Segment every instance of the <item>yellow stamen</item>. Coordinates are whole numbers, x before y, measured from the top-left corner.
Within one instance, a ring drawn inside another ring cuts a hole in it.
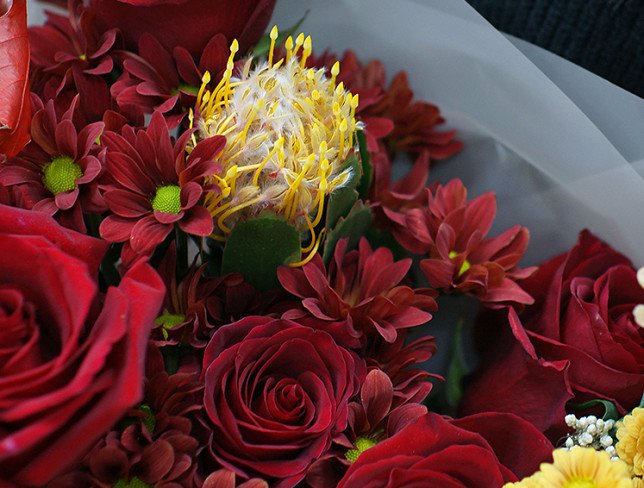
[[[314,247],[311,251],[306,258],[298,262],[288,263],[289,266],[294,267],[299,267],[303,266],[312,260],[317,252],[323,236],[327,229],[322,229],[317,239]]]
[[[275,42],[278,37],[278,30],[277,26],[273,26],[273,27],[270,32],[270,40],[271,38],[270,44],[268,60],[268,65],[272,67],[273,61]]]

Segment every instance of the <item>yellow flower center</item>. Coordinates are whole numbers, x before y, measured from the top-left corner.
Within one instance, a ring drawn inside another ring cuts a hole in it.
[[[464,260],[459,270],[458,274],[459,278],[461,276],[470,269],[471,265],[469,261],[468,260]],[[455,251],[450,251],[448,255],[451,260],[452,258],[452,260],[457,257],[459,253]]]
[[[586,478],[575,478],[567,481],[563,486],[563,488],[596,488],[596,483],[592,479]]]
[[[76,180],[82,176],[82,171],[80,167],[72,158],[65,156],[60,156],[55,158],[43,168],[43,183],[46,189],[54,195],[67,191],[70,191],[76,188]]]
[[[354,119],[359,97],[345,90],[342,83],[335,85],[340,63],[333,65],[329,78],[324,69],[306,69],[306,62],[311,52],[311,39],[301,34],[294,40],[290,36],[285,43],[285,57],[274,62],[274,48],[277,32],[275,26],[271,32],[271,45],[267,61],[251,69],[252,60],[248,60],[234,77],[234,56],[238,49],[237,41],[232,42],[227,68],[220,82],[212,91],[206,89],[211,77],[207,72],[198,94],[199,118],[190,120],[198,129],[197,136],[202,139],[218,134],[227,136],[226,145],[218,160],[224,166],[223,177],[212,176],[223,191],[206,195],[206,203],[216,223],[214,238],[224,241],[238,220],[269,209],[284,216],[301,231],[311,231],[311,240],[315,241],[315,228],[322,219],[326,196],[347,183],[353,175],[341,166],[354,147],[354,132],[361,126]]]
[[[367,437],[358,437],[355,442],[355,449],[349,449],[345,454],[345,458],[351,462],[355,462],[362,453],[368,449],[376,445],[378,443],[371,438]]]
[[[179,186],[175,185],[167,185],[158,187],[155,195],[152,200],[152,208],[155,210],[166,213],[171,213],[178,214],[181,210],[180,194],[181,190]]]

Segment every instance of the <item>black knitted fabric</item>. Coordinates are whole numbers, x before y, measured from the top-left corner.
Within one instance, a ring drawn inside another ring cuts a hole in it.
[[[644,98],[644,0],[466,0],[482,15],[498,29],[549,50],[581,66],[639,96]]]

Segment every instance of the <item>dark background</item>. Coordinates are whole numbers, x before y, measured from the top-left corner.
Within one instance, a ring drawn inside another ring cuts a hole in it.
[[[573,62],[639,96],[644,98],[644,0],[466,0],[497,29],[537,45]]]

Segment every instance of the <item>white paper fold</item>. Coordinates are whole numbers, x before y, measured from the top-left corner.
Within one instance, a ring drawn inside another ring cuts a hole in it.
[[[417,97],[438,104],[446,116],[449,126],[459,129],[460,138],[466,142],[466,149],[453,159],[436,165],[431,177],[444,181],[458,176],[466,183],[472,196],[495,190],[498,198],[498,216],[493,233],[517,223],[530,227],[532,240],[525,262],[532,264],[569,248],[582,228],[588,228],[633,259],[636,265],[644,264],[644,140],[644,101],[546,51],[515,41],[548,76],[462,0],[278,0],[273,22],[284,28],[292,26],[309,11],[302,28],[313,37],[315,49],[319,52],[327,47],[339,54],[350,47],[364,60],[380,58],[391,75],[400,70],[406,70]],[[29,1],[29,24],[43,23],[42,3]]]
[[[454,159],[436,165],[432,177],[442,181],[458,176],[466,183],[472,196],[492,190],[498,194],[498,214],[494,232],[519,223],[531,229],[532,241],[525,261],[534,263],[569,248],[582,228],[587,228],[633,259],[637,266],[644,264],[644,248],[641,231],[644,227],[644,180],[600,130],[569,97],[515,47],[462,0],[326,0],[279,0],[273,21],[284,28],[293,25],[309,10],[302,28],[313,37],[315,48],[320,51],[327,47],[339,54],[350,47],[364,60],[379,58],[384,62],[389,74],[405,69],[417,97],[438,104],[444,112],[450,126],[458,128],[467,148]],[[622,147],[630,147],[628,155],[635,158],[644,143],[644,120],[626,104],[615,106],[607,121],[622,121],[622,129],[609,122],[604,125],[622,139]],[[605,81],[604,94],[610,94],[619,89]],[[611,105],[604,100],[604,110],[611,110]],[[629,143],[638,133],[641,139]],[[595,120],[603,118],[594,113]]]

